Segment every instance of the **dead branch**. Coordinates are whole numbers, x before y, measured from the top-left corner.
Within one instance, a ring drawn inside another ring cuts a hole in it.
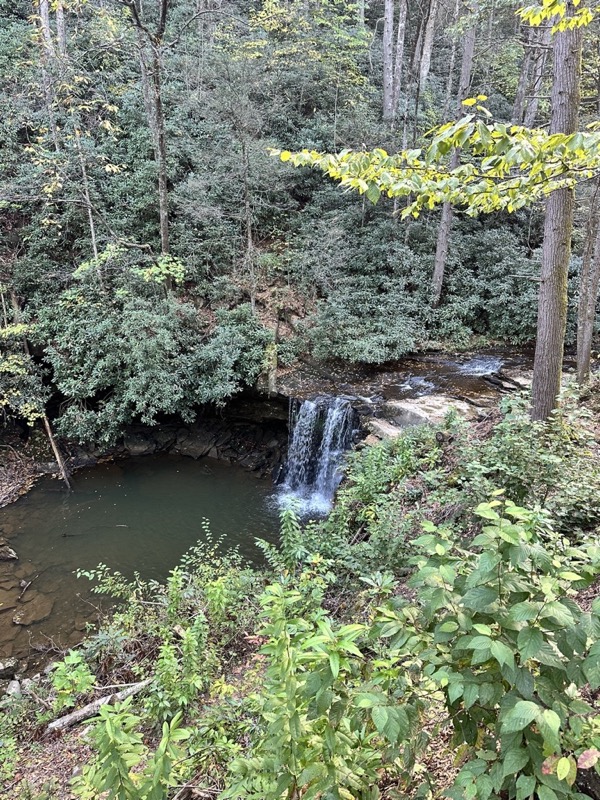
[[[135,684],[119,692],[104,696],[71,713],[52,722],[47,727],[46,732],[51,733],[63,731],[93,716],[99,711],[102,706],[122,701],[138,693],[151,683],[151,677]]]

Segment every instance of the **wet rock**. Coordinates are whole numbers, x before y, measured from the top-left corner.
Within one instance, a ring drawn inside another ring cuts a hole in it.
[[[10,547],[6,544],[0,544],[0,561],[7,561],[18,560],[18,556],[16,552]]]
[[[6,658],[2,661],[0,661],[0,678],[5,679],[13,679],[19,667],[18,658]]]
[[[5,590],[0,587],[0,614],[7,611],[12,610],[17,607],[17,601],[18,595],[17,591],[13,590]]]
[[[13,623],[16,625],[27,626],[44,620],[50,616],[54,605],[54,601],[51,597],[37,593],[32,593],[28,599],[28,602],[20,609],[16,613],[13,617]]]
[[[373,438],[378,441],[396,438],[402,434],[402,428],[399,427],[388,421],[381,419],[373,418],[366,421],[366,426],[370,431]]]
[[[388,401],[382,408],[382,412],[387,419],[400,427],[408,427],[421,424],[436,424],[441,423],[449,412],[453,411],[468,420],[476,418],[478,413],[476,408],[469,403],[441,394],[424,396],[417,398],[398,401]]]
[[[214,431],[195,429],[181,429],[178,433],[176,442],[173,448],[173,452],[196,459],[201,457],[207,455],[216,444],[216,435]]]
[[[157,445],[150,432],[145,434],[139,433],[128,433],[124,438],[124,446],[125,448],[131,456],[136,456],[149,455],[155,453],[157,449]]]

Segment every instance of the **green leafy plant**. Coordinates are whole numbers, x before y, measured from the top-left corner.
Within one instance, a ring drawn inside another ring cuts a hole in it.
[[[600,602],[596,599],[591,612],[583,612],[573,599],[574,588],[585,586],[600,570],[600,549],[594,541],[577,547],[553,530],[546,515],[496,498],[476,508],[476,513],[484,522],[482,531],[469,543],[463,543],[446,529],[425,523],[426,533],[413,543],[424,554],[415,558],[416,571],[410,582],[419,592],[419,621],[415,625],[414,608],[401,603],[399,609],[383,609],[377,624],[381,635],[389,637],[391,647],[404,645],[409,627],[425,646],[420,654],[424,672],[443,693],[454,730],[454,746],[463,745],[465,762],[449,795],[455,798],[525,798],[535,795],[544,800],[576,796],[577,760],[597,742],[589,731],[598,725],[598,714],[581,693],[588,684],[594,690],[600,686],[599,662],[600,644]],[[580,766],[592,763],[592,756],[581,759]]]
[[[184,755],[181,744],[189,738],[191,732],[180,727],[181,715],[177,715],[168,723],[163,723],[161,739],[155,751],[151,752],[144,742],[139,730],[143,720],[132,712],[130,698],[121,704],[113,706],[103,706],[100,710],[98,720],[91,733],[91,739],[98,755],[94,762],[84,767],[82,774],[73,779],[73,787],[76,795],[84,800],[95,800],[99,795],[109,800],[165,800],[169,786],[177,784],[178,774],[174,766]]]
[[[73,706],[78,696],[87,694],[95,687],[96,679],[94,674],[85,660],[81,652],[76,650],[71,650],[52,672],[52,684],[56,694],[56,699],[54,705],[56,711]]]

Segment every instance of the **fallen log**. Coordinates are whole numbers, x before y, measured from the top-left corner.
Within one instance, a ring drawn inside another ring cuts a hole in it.
[[[136,683],[121,691],[100,698],[67,715],[53,721],[47,727],[46,732],[51,733],[63,731],[95,715],[102,706],[122,701],[138,693],[151,683],[152,679],[148,678],[143,681]]]

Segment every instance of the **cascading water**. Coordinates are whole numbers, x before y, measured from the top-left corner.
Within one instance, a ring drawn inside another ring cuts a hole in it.
[[[349,402],[341,398],[320,397],[313,400],[307,400],[292,407],[290,417],[290,439],[285,480],[282,486],[281,501],[283,505],[295,504],[300,513],[316,512],[325,513],[330,509],[334,493],[341,479],[340,469],[344,451],[348,449],[352,441],[354,412]]]

